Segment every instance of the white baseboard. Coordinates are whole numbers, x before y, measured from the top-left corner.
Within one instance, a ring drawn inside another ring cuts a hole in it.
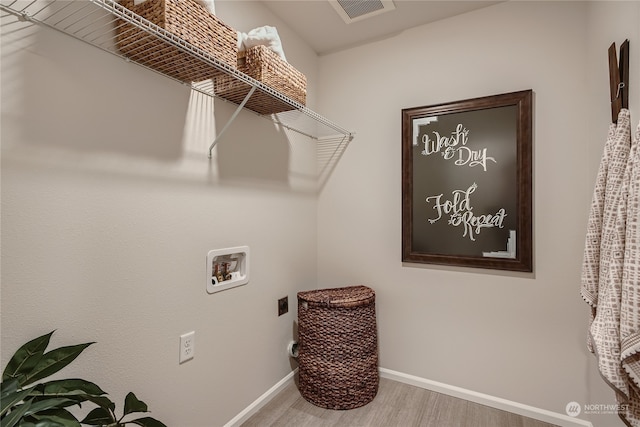
[[[403,373],[380,367],[380,376],[389,379],[439,393],[448,395],[531,418],[564,427],[593,427],[591,422],[566,415],[530,406],[477,392]],[[287,375],[226,424],[224,427],[234,427],[239,426],[247,420],[281,391],[294,378],[297,369]]]
[[[224,427],[234,427],[239,426],[245,422],[261,408],[265,405],[282,390],[283,390],[288,383],[293,380],[298,368],[296,368],[267,391],[227,423],[226,423]]]
[[[564,427],[593,427],[591,422],[566,415],[534,407],[492,396],[418,377],[384,368],[380,368],[380,376],[386,378],[432,391],[477,403],[487,406],[506,411],[527,417]]]

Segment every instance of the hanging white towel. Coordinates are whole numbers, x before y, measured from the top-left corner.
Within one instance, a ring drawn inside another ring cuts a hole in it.
[[[632,142],[629,110],[623,109],[618,116],[617,125],[611,125],[594,192],[589,219],[583,264],[581,294],[592,309],[589,331],[589,349],[597,356],[600,373],[609,385],[614,389],[619,408],[619,414],[627,424],[640,426],[640,198],[640,124]]]
[[[593,349],[598,357],[599,369],[604,378],[614,387],[628,397],[627,382],[620,361],[620,305],[625,233],[624,220],[621,215],[626,215],[626,201],[622,194],[623,185],[628,178],[626,173],[631,145],[630,133],[629,110],[623,109],[619,114],[609,153],[605,155],[607,159],[607,172],[605,183],[598,272],[599,274],[597,287],[595,293],[597,297],[593,319],[590,328]]]
[[[602,234],[602,227],[604,211],[605,195],[610,158],[616,138],[617,125],[613,123],[609,126],[609,130],[598,172],[592,199],[585,242],[585,246],[582,271],[582,282],[581,293],[583,298],[592,308],[591,312],[590,325],[595,315],[597,306],[600,263],[600,250]],[[590,351],[593,351],[589,338],[588,343]]]
[[[628,386],[629,394],[624,416],[627,421],[633,425],[640,426],[640,123],[636,130],[631,150],[629,180],[627,188],[622,190],[627,192],[627,202],[625,244],[621,299],[621,322],[620,327],[621,349],[621,359],[622,365],[630,380]]]

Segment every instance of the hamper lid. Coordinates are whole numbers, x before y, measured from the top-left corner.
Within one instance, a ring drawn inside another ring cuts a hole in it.
[[[375,293],[370,287],[359,285],[346,287],[323,289],[299,292],[298,299],[310,303],[315,303],[320,305],[346,307],[349,306],[358,306],[372,302],[375,298]]]

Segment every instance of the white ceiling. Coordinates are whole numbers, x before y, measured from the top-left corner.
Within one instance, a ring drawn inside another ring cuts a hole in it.
[[[395,10],[379,14],[347,25],[327,0],[261,0],[265,5],[276,15],[288,24],[296,33],[320,55],[331,53],[392,36],[407,29],[489,6],[501,1],[489,1],[473,0],[469,1],[453,0],[443,1],[421,0],[394,0]]]

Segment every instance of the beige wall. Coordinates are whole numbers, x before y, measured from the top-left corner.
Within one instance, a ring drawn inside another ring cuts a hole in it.
[[[609,119],[606,50],[611,42],[629,37],[637,57],[639,3],[529,2],[508,2],[411,30],[383,41],[321,58],[321,86],[332,88],[331,96],[322,97],[320,110],[330,111],[355,130],[356,137],[319,199],[319,287],[363,282],[377,290],[381,366],[387,368],[564,414],[566,403],[611,403],[615,398],[596,372],[593,357],[585,348],[588,311],[579,294],[583,241],[591,193]],[[401,263],[401,109],[526,89],[534,90],[534,274],[523,274]],[[616,416],[592,417],[596,425],[621,425]],[[634,88],[633,116],[639,120],[638,92]],[[592,86],[600,84],[604,99],[598,98]],[[634,62],[631,76],[638,76],[638,62]]]
[[[154,415],[170,426],[222,426],[292,370],[285,350],[292,336],[296,291],[316,284],[316,198],[309,190],[305,174],[315,173],[314,145],[305,140],[280,133],[269,122],[244,111],[220,143],[210,164],[206,149],[234,109],[220,100],[213,105],[201,96],[190,99],[188,88],[52,31],[27,29],[22,25],[2,26],[2,366],[21,343],[56,328],[52,346],[92,341],[97,342],[61,374],[93,380],[114,396],[119,405],[130,389],[147,402]],[[317,56],[258,4],[217,2],[218,13],[232,27],[246,32],[259,22],[278,26],[289,60],[306,73],[315,89]],[[205,291],[205,258],[208,250],[248,244],[251,251],[251,280],[248,285],[211,295]],[[196,358],[182,365],[178,364],[179,335],[195,330]],[[277,299],[288,294],[292,308],[286,316],[277,317]]]
[[[98,341],[64,373],[97,381],[119,401],[130,389],[148,403],[154,415],[172,426],[222,425],[292,370],[284,350],[292,335],[297,290],[364,282],[377,291],[381,363],[383,367],[561,413],[568,402],[607,403],[614,401],[584,345],[588,312],[578,293],[583,238],[591,189],[608,120],[608,100],[605,52],[611,41],[631,38],[633,75],[638,75],[638,2],[603,3],[511,2],[408,31],[390,39],[319,59],[280,22],[254,2],[217,1],[217,14],[242,32],[265,23],[278,26],[288,58],[309,77],[310,106],[358,134],[317,200],[304,176],[313,162],[309,142],[275,132],[271,125],[243,112],[209,164],[205,149],[233,109],[224,103],[189,97],[188,89],[55,33],[2,27],[2,365],[26,339],[57,328],[53,345]],[[400,109],[530,88],[535,91],[534,182],[535,271],[532,275],[402,264],[400,260]],[[252,250],[251,284],[214,295],[205,294],[204,257],[209,249],[248,244]],[[178,365],[178,335],[195,329],[197,350],[195,360]],[[276,299],[289,295],[290,314],[277,318]],[[616,417],[594,417],[598,425],[619,425]],[[638,120],[640,101],[637,90],[632,98],[632,115]]]

